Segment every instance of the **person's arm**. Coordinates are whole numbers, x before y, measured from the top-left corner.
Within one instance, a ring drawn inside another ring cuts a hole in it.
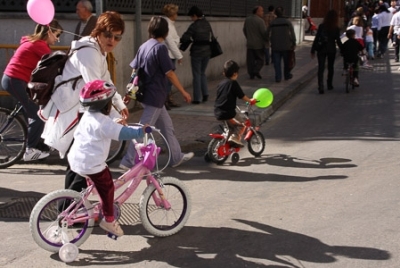
[[[254,105],[256,101],[256,99],[251,99],[245,95],[242,99],[242,100],[251,104],[252,105]]]
[[[176,30],[174,26],[172,26],[169,28],[169,32],[165,40],[165,44],[167,45],[169,51],[170,51],[174,58],[180,61],[183,57],[182,53],[180,51],[178,46],[174,40],[174,35],[178,36],[177,35]]]
[[[149,125],[145,125],[141,127],[127,126],[123,126],[119,134],[118,140],[130,140],[138,138],[142,138],[144,135],[144,129]]]
[[[341,48],[343,44],[340,37],[340,29],[338,28],[335,35],[335,39],[336,43],[340,50],[341,50]]]
[[[183,51],[185,51],[189,46],[192,42],[192,37],[195,31],[195,27],[193,22],[182,36],[180,40],[180,44],[181,42],[179,49]]]
[[[394,25],[391,24],[388,32],[387,38],[390,39],[392,38],[393,31]]]
[[[174,71],[172,70],[171,70],[167,72],[166,75],[169,80],[178,90],[182,95],[184,98],[185,102],[190,103],[191,101],[191,97],[189,93],[184,89]]]

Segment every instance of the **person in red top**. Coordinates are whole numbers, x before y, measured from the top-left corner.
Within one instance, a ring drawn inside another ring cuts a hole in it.
[[[63,29],[57,20],[53,20],[48,26],[37,24],[34,33],[30,35],[21,37],[20,45],[9,62],[4,72],[1,83],[3,88],[11,94],[23,107],[24,115],[28,120],[28,133],[26,151],[24,155],[24,161],[28,161],[40,159],[49,156],[48,147],[44,149],[44,144],[40,142],[40,137],[43,131],[44,126],[44,122],[39,118],[37,114],[39,107],[29,97],[26,91],[27,84],[30,79],[31,73],[42,56],[51,52],[49,45],[54,45],[55,42],[58,41]]]

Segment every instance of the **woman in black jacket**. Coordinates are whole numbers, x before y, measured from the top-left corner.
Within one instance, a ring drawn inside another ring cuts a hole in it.
[[[188,15],[192,18],[193,22],[181,38],[181,44],[180,49],[185,51],[190,44],[192,43],[190,50],[192,72],[193,78],[193,99],[192,104],[199,104],[208,100],[208,92],[207,81],[205,72],[211,55],[210,44],[210,38],[212,30],[209,22],[205,18],[202,11],[198,7],[194,6],[189,10]]]
[[[340,49],[342,44],[340,37],[340,29],[338,25],[338,13],[334,10],[329,10],[324,19],[322,24],[320,24],[311,49],[311,58],[315,58],[315,51],[317,51],[318,65],[318,90],[320,94],[324,94],[324,81],[323,83],[324,76],[325,62],[328,58],[328,69],[327,86],[328,90],[333,90],[333,85],[334,65],[336,54],[336,43]]]

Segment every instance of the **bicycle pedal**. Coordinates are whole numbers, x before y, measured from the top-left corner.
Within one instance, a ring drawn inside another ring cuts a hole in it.
[[[114,240],[117,240],[118,236],[112,233],[108,232],[106,232],[107,236],[108,237]]]

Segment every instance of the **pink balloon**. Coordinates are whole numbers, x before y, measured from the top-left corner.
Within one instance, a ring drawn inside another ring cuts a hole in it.
[[[50,23],[53,20],[55,12],[54,6],[51,0],[29,0],[27,4],[27,9],[28,13],[32,20],[39,24],[46,25]]]

